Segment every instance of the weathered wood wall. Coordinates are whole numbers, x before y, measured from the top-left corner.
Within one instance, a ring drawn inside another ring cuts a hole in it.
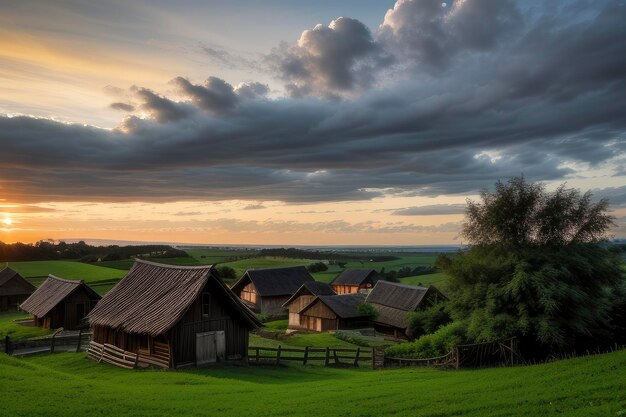
[[[304,294],[297,298],[290,304],[288,309],[289,313],[289,320],[288,327],[294,329],[303,327],[300,322],[300,316],[299,312],[311,302],[315,297],[314,295]]]
[[[67,297],[54,308],[45,316],[41,317],[35,317],[35,322],[37,326],[41,327],[54,329],[62,327],[66,330],[77,330],[81,321],[91,310],[98,300],[94,300],[83,288],[78,288],[76,291]],[[79,305],[82,305],[82,314],[79,310]]]

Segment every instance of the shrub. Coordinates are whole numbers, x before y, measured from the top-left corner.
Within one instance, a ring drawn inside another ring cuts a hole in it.
[[[371,319],[375,319],[379,316],[379,312],[375,307],[370,304],[365,303],[361,303],[357,308],[358,313],[362,315]]]
[[[325,263],[321,262],[317,262],[312,264],[307,267],[308,271],[312,273],[323,272],[327,270],[328,270],[328,266]]]
[[[407,332],[410,337],[415,338],[419,337],[425,334],[433,333],[443,326],[451,322],[450,316],[446,310],[446,302],[441,302],[427,309],[407,314],[407,319],[408,325]]]
[[[403,343],[388,347],[385,351],[386,355],[392,357],[421,358],[431,358],[445,355],[452,350],[453,347],[466,342],[466,330],[463,322],[453,322],[441,328],[434,333],[425,335],[413,342]]]
[[[217,271],[222,278],[225,279],[235,279],[237,278],[236,271],[231,267],[227,266],[223,265],[225,266],[221,266],[217,267]]]
[[[359,346],[369,347],[369,342],[365,338],[358,336],[355,332],[339,331],[335,331],[335,337],[346,342]]]

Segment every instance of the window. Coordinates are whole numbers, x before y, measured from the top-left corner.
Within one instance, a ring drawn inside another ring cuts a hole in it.
[[[201,297],[201,301],[202,305],[201,304],[202,316],[207,318],[210,314],[210,301],[211,301],[210,297],[210,293],[202,293]]]

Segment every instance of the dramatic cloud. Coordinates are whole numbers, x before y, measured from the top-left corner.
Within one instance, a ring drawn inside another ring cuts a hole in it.
[[[260,204],[250,204],[244,207],[243,210],[255,210],[264,209],[267,207],[262,204],[258,203]]]
[[[304,32],[296,45],[277,48],[269,58],[295,98],[267,98],[268,86],[249,82],[236,87],[215,76],[198,85],[180,76],[172,82],[178,94],[169,98],[140,86],[132,89],[136,109],[112,131],[27,117],[0,117],[0,188],[13,201],[137,200],[224,199],[300,202],[359,200],[388,195],[408,196],[470,193],[493,184],[496,179],[523,173],[530,180],[557,180],[599,167],[610,175],[618,172],[617,162],[625,154],[626,48],[626,8],[614,2],[575,2],[566,7],[538,4],[531,10],[511,1],[460,0],[443,9],[440,2],[400,1],[387,15],[380,31],[373,35],[362,23],[345,17]],[[398,215],[417,215],[422,208],[409,207]],[[383,56],[395,55],[394,64],[385,68]],[[392,72],[392,78],[376,70],[383,67]]]
[[[287,81],[287,90],[292,97],[301,97],[315,92],[322,96],[333,97],[360,87],[366,87],[372,83],[372,69],[377,65],[379,47],[375,42],[369,29],[362,23],[355,19],[340,17],[326,26],[319,24],[312,29],[304,31],[295,46],[283,45],[275,50],[268,58],[269,63],[276,69],[280,77]]]
[[[442,215],[464,214],[466,206],[463,204],[436,204],[434,205],[430,205],[398,209],[393,211],[391,215],[404,216],[419,216]]]

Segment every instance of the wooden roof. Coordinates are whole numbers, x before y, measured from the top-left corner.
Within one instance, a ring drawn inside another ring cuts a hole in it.
[[[319,295],[335,295],[335,293],[330,285],[326,283],[322,282],[314,281],[309,282],[305,282],[293,295],[288,301],[283,304],[283,307],[286,307],[292,302],[302,295],[307,294],[316,296]]]
[[[50,275],[47,279],[32,293],[30,297],[21,304],[21,309],[38,317],[42,317],[47,314],[67,297],[76,291],[82,289],[88,293],[95,300],[99,300],[101,297],[82,281],[65,279]]]
[[[104,326],[130,333],[150,334],[155,337],[171,329],[184,315],[210,279],[214,280],[223,293],[220,300],[231,304],[240,318],[252,328],[261,326],[254,315],[214,272],[213,266],[175,266],[155,263],[137,259],[130,271],[116,286],[111,289],[88,315],[90,325]]]
[[[233,290],[238,291],[242,289],[248,282],[252,282],[257,292],[261,296],[279,296],[292,295],[306,282],[313,282],[314,278],[312,277],[304,266],[249,270],[232,286]]]
[[[416,311],[418,307],[429,292],[435,291],[440,292],[433,286],[426,287],[414,286],[394,283],[386,281],[378,281],[367,297],[366,302],[372,304],[379,312],[376,322],[399,328],[407,328],[406,316],[408,312]]]
[[[332,281],[331,285],[343,285],[358,286],[364,283],[368,279],[372,280],[377,273],[374,269],[346,269],[340,274]]]
[[[340,318],[344,319],[362,317],[364,316],[358,311],[358,306],[364,302],[366,298],[364,294],[356,293],[351,294],[329,295],[319,295],[300,312],[303,313],[310,308],[317,302],[321,302],[324,304]]]
[[[3,268],[5,269],[0,270],[0,295],[13,295],[30,294],[35,291],[35,287],[31,283],[26,280],[16,271],[8,267]],[[13,285],[9,285],[10,288],[2,288],[11,281],[17,281],[22,288],[21,290]]]

